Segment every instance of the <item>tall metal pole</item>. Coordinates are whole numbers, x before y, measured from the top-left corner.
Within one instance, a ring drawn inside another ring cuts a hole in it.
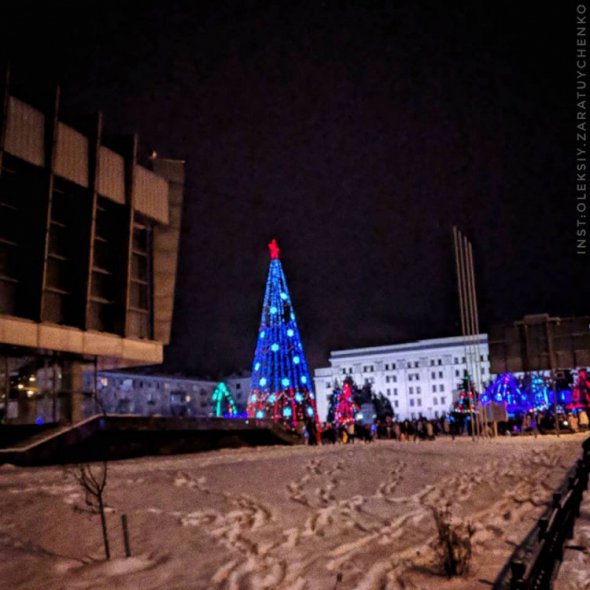
[[[466,334],[467,334],[466,319],[466,303],[464,300],[463,279],[462,281],[463,274],[460,251],[461,251],[461,244],[460,233],[454,225],[453,230],[453,234],[455,250],[455,257],[457,277],[457,288],[459,297],[459,301],[461,325],[461,329],[463,337],[464,349],[466,364],[468,361],[468,352]],[[474,441],[474,436],[473,423],[472,426],[472,438]]]
[[[467,247],[468,275],[468,282],[471,304],[471,311],[474,340],[474,352],[475,390],[476,408],[480,410],[478,416],[480,431],[483,437],[487,436],[487,429],[482,410],[479,406],[479,391],[482,387],[481,372],[481,352],[479,344],[479,330],[478,311],[475,284],[472,244],[469,242]]]
[[[553,336],[551,326],[550,324],[551,318],[547,318],[546,325],[546,334],[548,346],[549,360],[551,376],[551,382],[554,390],[555,402],[555,422],[556,434],[559,438],[560,434],[559,420],[557,410],[558,404],[558,395],[555,375],[556,367],[553,344]]]
[[[469,288],[469,276],[470,272],[468,260],[468,249],[469,243],[466,237],[462,235],[462,247],[461,251],[464,274],[464,296],[466,300],[467,320],[467,335],[469,346],[469,375],[471,379],[471,385],[474,385],[473,380],[475,376],[475,358],[473,312],[473,305],[471,300],[471,296]],[[480,434],[479,422],[477,412],[477,407],[476,392],[473,390],[472,425],[476,437],[479,438]]]
[[[464,339],[467,372],[469,376],[469,371],[471,351],[469,335],[470,331],[469,312],[469,302],[467,298],[465,257],[464,248],[464,239],[461,233],[454,227],[456,240],[456,260],[458,272],[458,287],[461,313],[462,327],[462,331]],[[474,413],[472,408],[471,415],[471,428],[472,440],[475,440],[476,432],[476,426],[474,418]]]

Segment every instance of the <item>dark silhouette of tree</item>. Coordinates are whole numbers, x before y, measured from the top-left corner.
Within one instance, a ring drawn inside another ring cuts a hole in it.
[[[67,468],[66,473],[75,479],[84,491],[85,495],[85,507],[75,507],[76,511],[100,515],[103,540],[106,559],[110,559],[110,551],[108,535],[105,512],[104,491],[107,483],[108,467],[107,462],[103,461],[102,463],[93,465],[89,464],[80,464]]]

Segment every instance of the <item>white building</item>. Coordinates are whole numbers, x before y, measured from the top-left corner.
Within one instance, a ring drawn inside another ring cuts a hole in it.
[[[473,362],[467,363],[467,354],[463,337],[448,337],[377,347],[332,351],[329,359],[330,367],[316,369],[314,378],[319,418],[324,421],[327,415],[328,398],[336,381],[340,386],[345,376],[351,376],[359,387],[368,382],[372,384],[373,392],[385,395],[390,401],[396,416],[402,419],[419,417],[434,418],[448,412],[456,395],[461,379],[466,368],[473,374]],[[481,334],[473,340],[471,357],[477,353],[481,373],[477,385],[486,384],[491,380],[487,334]],[[476,376],[472,374],[472,378],[476,382]]]

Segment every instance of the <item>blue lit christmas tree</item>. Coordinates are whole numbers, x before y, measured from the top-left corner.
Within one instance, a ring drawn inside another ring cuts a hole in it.
[[[515,376],[510,373],[503,373],[497,377],[494,381],[485,391],[480,400],[483,405],[488,405],[492,402],[499,405],[504,404],[508,413],[512,415],[527,412],[531,406],[527,393],[522,390]]]
[[[528,396],[528,401],[531,410],[545,410],[549,408],[549,401],[550,391],[544,377],[538,374],[525,375],[524,384],[524,389]]]
[[[299,424],[310,420],[317,421],[315,398],[305,358],[294,311],[279,256],[279,249],[275,239],[269,245],[271,261],[267,280],[257,344],[252,368],[251,387],[248,404],[248,416],[260,419],[270,419],[295,427]]]

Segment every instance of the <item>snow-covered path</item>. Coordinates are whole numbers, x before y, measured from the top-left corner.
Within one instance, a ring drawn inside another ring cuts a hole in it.
[[[99,519],[73,510],[84,499],[75,483],[65,477],[62,468],[0,468],[0,578],[7,588],[48,589],[271,589],[275,590],[436,588],[440,590],[488,588],[520,539],[530,530],[568,468],[580,457],[584,435],[509,438],[473,443],[470,438],[413,443],[382,442],[318,447],[267,447],[226,450],[200,454],[142,459],[111,463],[106,494],[113,561],[103,562]],[[448,581],[437,573],[431,543],[436,532],[431,508],[449,503],[455,516],[471,520],[475,526],[473,564],[468,578]],[[133,558],[125,560],[119,514],[128,515]]]

